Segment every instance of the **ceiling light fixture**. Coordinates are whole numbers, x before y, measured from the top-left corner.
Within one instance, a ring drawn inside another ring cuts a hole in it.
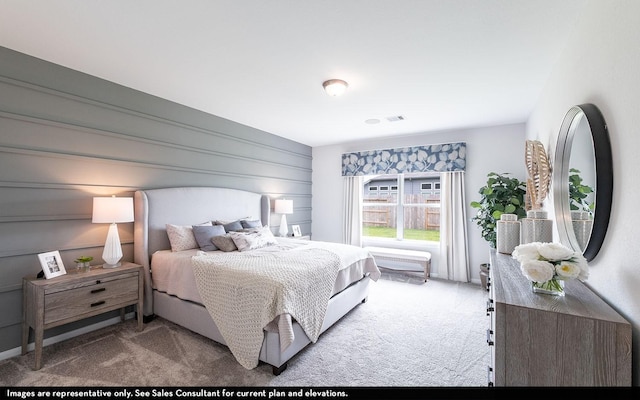
[[[348,86],[348,84],[346,81],[338,79],[331,79],[323,82],[323,86],[326,92],[331,96],[335,97],[344,94]]]

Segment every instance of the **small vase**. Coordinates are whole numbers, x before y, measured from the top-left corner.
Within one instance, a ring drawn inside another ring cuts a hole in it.
[[[77,272],[88,272],[90,269],[90,262],[77,262],[76,264],[76,268]]]
[[[563,280],[556,279],[552,279],[544,283],[532,282],[532,289],[534,293],[539,293],[560,296],[565,296],[564,284]]]

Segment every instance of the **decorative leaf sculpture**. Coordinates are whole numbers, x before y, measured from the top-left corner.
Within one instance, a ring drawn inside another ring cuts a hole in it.
[[[548,194],[551,177],[551,170],[546,152],[542,143],[536,140],[526,140],[525,155],[525,161],[529,177],[526,184],[527,188],[528,209],[538,209],[542,208],[542,204]]]

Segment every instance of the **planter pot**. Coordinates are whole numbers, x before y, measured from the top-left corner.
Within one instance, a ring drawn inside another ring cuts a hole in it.
[[[77,262],[76,265],[76,271],[79,272],[86,272],[90,270],[90,262]]]

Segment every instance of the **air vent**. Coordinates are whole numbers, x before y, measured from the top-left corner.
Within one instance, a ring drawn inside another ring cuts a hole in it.
[[[393,116],[387,117],[387,120],[391,122],[393,122],[405,120],[405,117],[401,115],[396,115],[398,116]]]

